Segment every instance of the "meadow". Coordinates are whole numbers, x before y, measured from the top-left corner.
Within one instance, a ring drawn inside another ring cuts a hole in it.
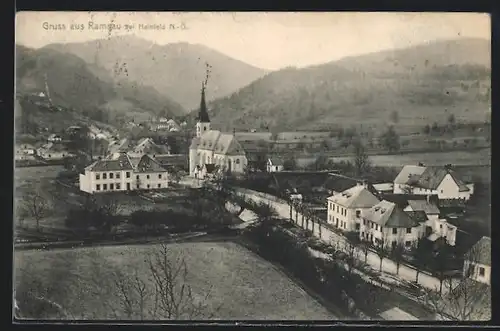
[[[288,319],[295,320],[308,319],[331,320],[336,318],[274,266],[246,249],[234,243],[192,243],[172,244],[168,246],[172,256],[181,256],[185,259],[188,271],[186,282],[190,286],[195,298],[201,298],[208,294],[204,308],[207,315],[213,314],[215,319]],[[116,288],[104,284],[113,277],[113,271],[117,268],[125,274],[133,275],[136,271],[143,277],[144,270],[148,270],[144,258],[155,246],[131,246],[91,248],[84,248],[69,250],[37,251],[15,251],[15,273],[16,289],[46,291],[38,294],[61,305],[69,316],[73,316],[79,319],[123,319],[124,315],[113,316],[111,310],[121,311]],[[101,287],[97,289],[90,279],[99,279]],[[51,292],[51,288],[58,289]]]

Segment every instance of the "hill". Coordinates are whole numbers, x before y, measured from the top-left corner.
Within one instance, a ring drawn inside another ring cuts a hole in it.
[[[83,43],[51,44],[44,48],[75,54],[90,64],[105,68],[107,73],[115,80],[126,80],[130,82],[140,82],[147,86],[154,87],[159,93],[179,102],[185,109],[193,109],[199,105],[200,86],[205,76],[205,62],[211,65],[210,83],[207,90],[207,95],[209,99],[224,97],[249,84],[256,79],[266,74],[265,70],[257,68],[201,45],[185,43],[176,43],[164,45],[159,45],[134,36],[118,36],[103,40],[95,40]]]
[[[180,105],[166,97],[161,95],[154,88],[138,85],[125,80],[115,81],[101,68],[95,65],[89,65],[79,57],[66,53],[62,53],[52,49],[32,49],[16,45],[16,91],[19,96],[29,96],[35,93],[44,93],[47,104],[65,109],[69,109],[82,115],[104,121],[113,120],[118,117],[133,117],[137,119],[142,116],[148,118],[156,114],[161,114],[169,116],[178,116],[186,113]]]
[[[490,41],[478,39],[464,39],[434,42],[413,47],[344,58],[338,61],[300,69],[287,68],[268,74],[230,96],[216,100],[208,105],[214,125],[226,130],[231,128],[242,129],[273,127],[280,130],[311,130],[330,129],[336,126],[348,127],[352,125],[382,129],[392,120],[399,128],[411,130],[433,122],[444,123],[452,113],[458,121],[472,122],[483,121],[490,111],[491,78],[490,53]],[[398,116],[391,116],[396,111]]]

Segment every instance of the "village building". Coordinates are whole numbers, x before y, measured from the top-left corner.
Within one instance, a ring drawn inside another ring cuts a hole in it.
[[[223,133],[217,130],[210,129],[210,121],[207,110],[205,99],[205,87],[203,84],[202,88],[200,109],[196,126],[196,135],[192,140],[189,150],[189,172],[192,177],[196,177],[198,173],[197,166],[201,168],[206,164],[214,164],[222,171],[234,174],[243,174],[247,166],[247,159],[246,154],[242,146],[235,137],[235,134]]]
[[[17,144],[15,150],[15,160],[19,161],[22,160],[34,160],[37,152],[35,146],[30,144]]]
[[[152,138],[141,138],[138,143],[134,146],[127,152],[130,157],[139,157],[145,154],[153,157],[166,155],[170,155],[170,148],[166,145],[161,145],[154,142]]]
[[[360,239],[366,241],[370,242],[375,245],[382,245],[387,248],[392,248],[399,244],[409,249],[415,246],[423,234],[422,225],[426,219],[425,215],[421,212],[414,212],[406,213],[394,203],[386,200],[383,200],[363,213],[360,232]]]
[[[80,190],[90,193],[110,192],[117,191],[150,190],[167,188],[169,184],[168,181],[169,176],[167,171],[153,159],[147,155],[137,158],[131,158],[126,153],[122,153],[117,159],[106,159],[97,161],[85,168],[84,173],[79,175],[79,181]]]
[[[464,267],[464,276],[476,281],[489,285],[491,285],[491,238],[489,237],[483,236],[477,243],[473,245],[469,251],[465,254]]]
[[[328,203],[327,218],[327,222],[344,231],[360,231],[363,213],[370,209],[373,206],[381,201],[369,190],[367,185],[358,183],[357,185],[339,193],[337,193],[327,199]]]
[[[284,163],[282,159],[277,157],[269,157],[267,161],[267,172],[279,172],[284,170]]]
[[[47,138],[48,142],[60,142],[62,141],[62,137],[60,135],[56,134],[52,134]]]
[[[443,200],[448,199],[452,199],[469,200],[474,191],[474,184],[470,183],[466,184],[460,179],[458,174],[449,167],[428,167],[420,165],[416,166],[412,165],[405,165],[394,181],[394,188],[393,192],[396,194],[420,194],[422,195],[437,194],[439,198]]]
[[[46,160],[61,160],[67,157],[68,157],[72,156],[72,152],[71,154],[64,145],[59,144],[51,142],[50,142],[37,149],[36,154],[40,157]]]
[[[220,170],[218,166],[214,164],[205,164],[201,166],[197,165],[195,171],[195,178],[202,179],[214,179],[220,172]]]

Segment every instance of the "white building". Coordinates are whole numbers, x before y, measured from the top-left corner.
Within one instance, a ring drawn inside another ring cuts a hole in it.
[[[327,199],[328,203],[327,218],[327,222],[345,231],[359,231],[363,213],[371,208],[371,207],[380,202],[378,198],[363,184],[359,184],[340,193],[335,194]]]
[[[389,201],[383,200],[368,210],[363,213],[363,218],[360,231],[360,239],[371,242],[375,245],[384,245],[384,247],[389,248],[396,246],[397,244],[402,245],[409,249],[415,246],[420,238],[423,236],[423,226],[419,219],[413,215],[402,210],[394,203]]]
[[[100,160],[91,164],[85,169],[85,173],[80,175],[80,190],[90,193],[118,191],[143,190],[163,189],[168,187],[168,172],[153,159],[146,155],[139,158],[130,158],[127,154],[123,153],[116,159],[112,159]]]
[[[205,164],[201,166],[196,166],[195,173],[195,178],[200,179],[214,179],[220,172],[218,167],[214,164]]]
[[[266,165],[267,171],[268,172],[279,172],[284,170],[284,164],[282,159],[277,157],[269,157],[267,161],[267,167]]]
[[[62,141],[62,137],[59,135],[55,134],[51,134],[51,136],[50,134],[47,140],[50,142],[60,142]]]
[[[155,143],[152,138],[142,138],[137,144],[137,145],[133,147],[127,152],[130,157],[139,157],[146,154],[152,157],[161,156],[170,154],[170,148],[166,145],[160,145]]]
[[[193,139],[189,149],[189,174],[194,177],[197,172],[197,165],[201,168],[206,164],[213,164],[219,167],[222,171],[226,171],[230,173],[242,174],[246,169],[248,162],[245,152],[240,144],[233,134],[223,133],[217,130],[211,130],[209,117],[207,111],[205,100],[205,88],[203,84],[202,89],[201,103],[198,120],[196,127],[196,135]]]
[[[465,276],[479,282],[489,285],[491,285],[491,238],[483,236],[476,244],[475,243],[465,256],[464,267],[464,276]]]
[[[15,150],[15,160],[32,160],[34,159],[37,152],[34,146],[30,144],[17,144]]]
[[[48,160],[61,160],[67,157],[69,157],[73,155],[73,154],[68,151],[63,145],[51,142],[50,142],[37,149],[36,154],[42,158]]]
[[[458,199],[469,200],[474,191],[474,183],[464,183],[454,171],[448,168],[442,167],[427,167],[423,166],[405,165],[394,181],[394,194],[407,194],[432,195],[437,194],[440,199]]]

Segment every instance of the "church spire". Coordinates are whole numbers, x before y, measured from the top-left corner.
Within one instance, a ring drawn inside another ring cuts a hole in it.
[[[205,88],[206,86],[204,81],[202,84],[201,94],[201,98],[199,114],[198,118],[199,122],[205,123],[209,123],[210,122],[208,114],[207,109],[205,98]]]

